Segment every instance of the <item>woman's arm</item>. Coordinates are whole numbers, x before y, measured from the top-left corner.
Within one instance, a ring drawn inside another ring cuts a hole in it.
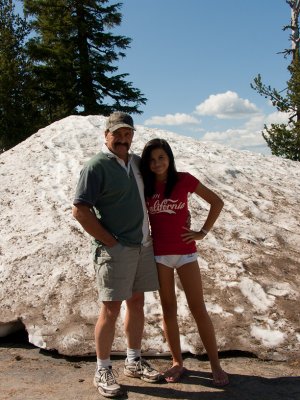
[[[193,231],[187,228],[184,228],[188,231],[181,235],[183,240],[188,244],[194,240],[198,240],[203,239],[213,226],[219,215],[223,207],[224,203],[222,199],[215,193],[204,185],[199,182],[194,193],[210,204],[210,209],[206,220],[202,228],[199,232]]]

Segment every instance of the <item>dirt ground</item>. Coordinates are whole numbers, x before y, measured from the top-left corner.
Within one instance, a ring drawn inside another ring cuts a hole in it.
[[[141,400],[146,398],[150,400],[170,399],[231,400],[300,400],[300,360],[288,362],[263,361],[246,354],[238,353],[221,354],[222,367],[230,374],[230,385],[221,389],[213,387],[211,379],[210,368],[206,357],[197,357],[190,354],[185,354],[185,365],[189,371],[180,383],[171,384],[164,382],[157,384],[151,384],[135,379],[125,377],[122,372],[124,357],[113,356],[113,368],[117,370],[119,374],[118,382],[123,385],[126,394],[120,399]],[[95,357],[81,358],[63,357],[55,353],[41,350],[23,341],[16,341],[13,337],[0,339],[0,400],[89,400],[104,399],[92,384],[95,367]],[[170,366],[170,357],[150,357],[150,362],[161,372]]]

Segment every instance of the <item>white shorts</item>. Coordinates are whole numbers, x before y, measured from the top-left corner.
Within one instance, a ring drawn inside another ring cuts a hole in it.
[[[162,264],[171,268],[177,269],[183,265],[196,261],[198,257],[198,253],[190,253],[192,254],[180,255],[171,255],[155,256],[155,261],[158,263]]]

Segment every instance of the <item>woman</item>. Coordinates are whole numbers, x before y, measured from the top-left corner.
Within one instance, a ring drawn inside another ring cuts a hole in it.
[[[229,383],[227,373],[220,367],[214,329],[204,303],[201,275],[197,259],[196,240],[203,240],[213,226],[220,213],[224,202],[213,192],[198,181],[195,177],[188,173],[176,171],[173,153],[168,143],[163,139],[153,139],[146,144],[142,154],[141,163],[141,172],[144,181],[146,202],[148,210],[153,240],[155,258],[157,265],[160,284],[160,296],[163,313],[163,323],[164,333],[172,355],[173,362],[172,367],[165,372],[165,379],[169,382],[177,382],[186,371],[183,365],[177,316],[177,304],[175,291],[174,270],[176,269],[186,296],[189,308],[196,322],[200,336],[209,358],[212,370],[214,385],[223,386]],[[210,204],[210,210],[202,229],[198,232],[188,228],[189,214],[187,201],[188,193],[195,193]]]

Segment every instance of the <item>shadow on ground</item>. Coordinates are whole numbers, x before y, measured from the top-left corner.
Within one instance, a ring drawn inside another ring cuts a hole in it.
[[[123,386],[125,395],[119,399],[140,400],[178,399],[201,400],[300,400],[300,361],[289,362],[262,361],[250,354],[239,352],[220,353],[222,366],[230,374],[230,384],[223,388],[217,388],[213,386],[209,363],[206,356],[196,356],[189,354],[184,354],[184,362],[188,372],[180,382],[171,384],[164,382],[157,384],[151,384],[140,380],[125,377],[122,372],[124,360],[124,356],[112,356],[113,367],[119,375],[118,381]],[[95,356],[87,357],[64,357],[55,352],[45,351],[37,348],[29,343],[25,332],[19,332],[0,339],[0,400],[22,400],[26,399],[35,400],[98,400],[102,398],[91,384],[95,368]],[[162,372],[170,367],[171,357],[147,357],[153,366]]]

